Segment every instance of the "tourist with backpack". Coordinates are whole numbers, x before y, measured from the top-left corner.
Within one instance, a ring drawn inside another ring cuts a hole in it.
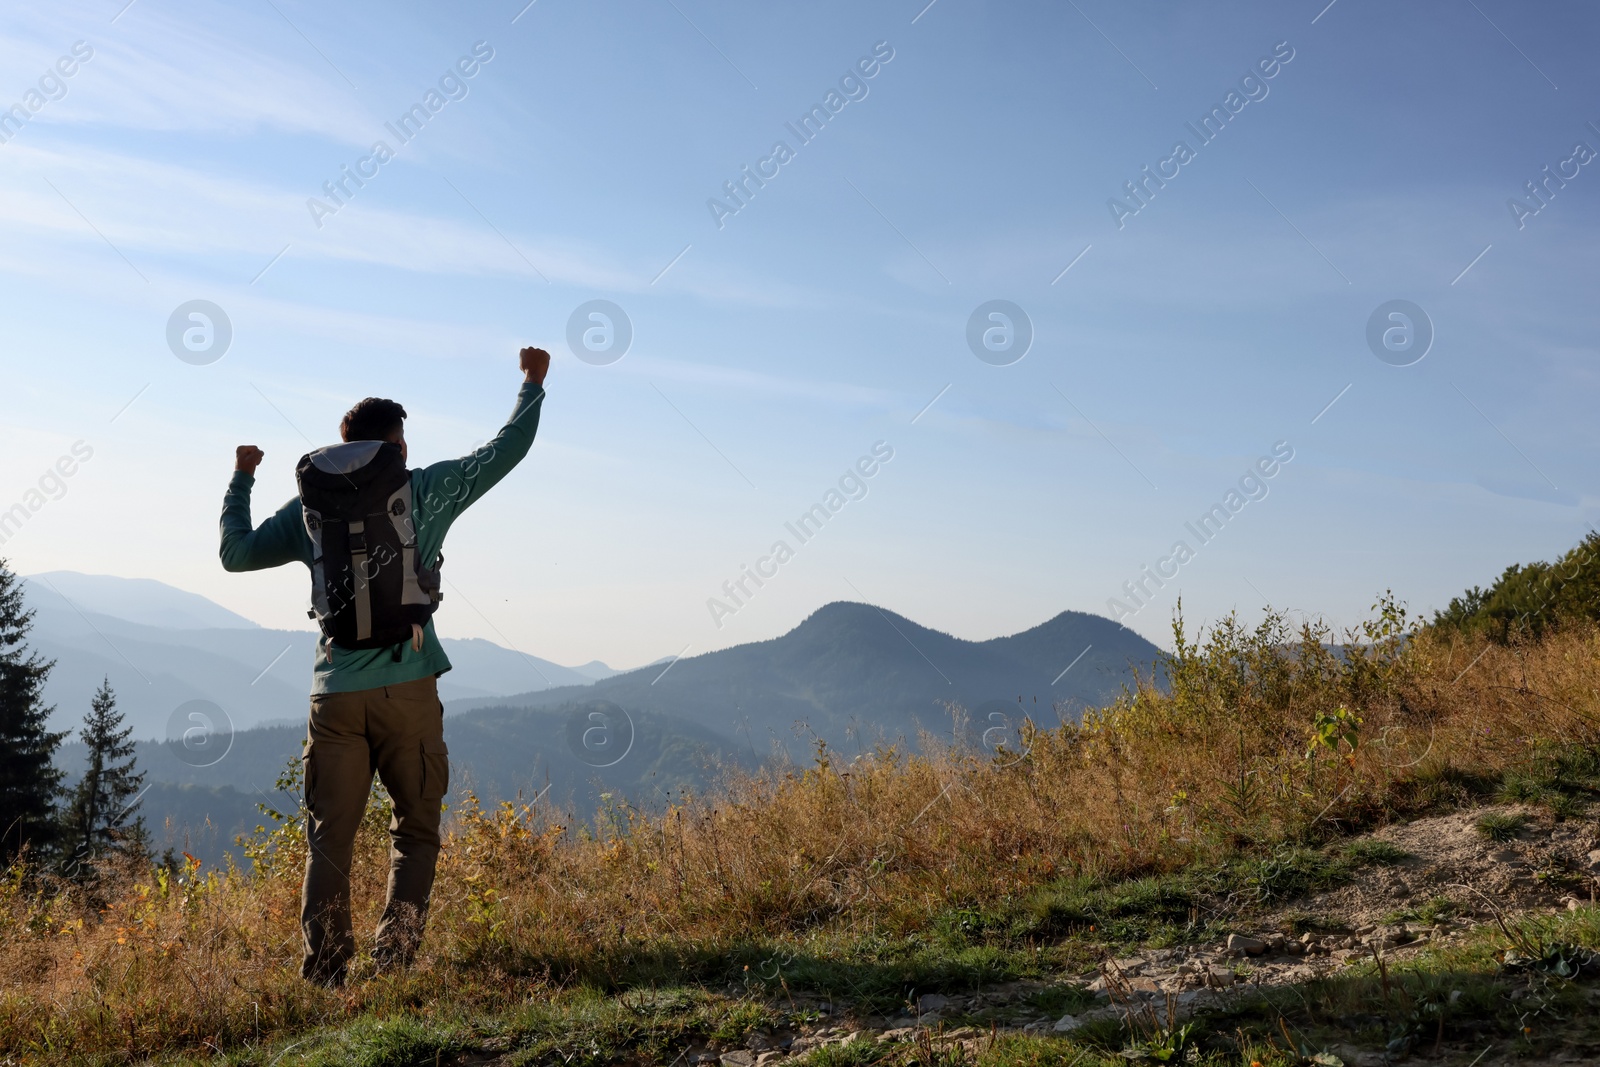
[[[249,571],[298,562],[308,567],[312,581],[310,612],[321,630],[314,667],[307,741],[303,750],[308,856],[302,895],[303,976],[322,985],[341,986],[354,953],[349,876],[354,844],[375,771],[392,799],[390,866],[385,907],[377,930],[373,961],[379,973],[408,966],[421,942],[440,844],[439,827],[449,771],[436,678],[451,667],[430,620],[441,599],[442,543],[452,522],[526,456],[536,433],[550,358],[543,349],[525,348],[519,353],[524,379],[511,417],[491,442],[467,456],[408,471],[403,408],[392,400],[367,398],[348,411],[341,425],[341,443],[314,450],[297,463],[298,496],[253,528],[249,500],[262,449],[240,445],[221,517],[221,561],[226,571]]]

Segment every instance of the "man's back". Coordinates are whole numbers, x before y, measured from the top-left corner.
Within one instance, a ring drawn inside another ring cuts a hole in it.
[[[330,986],[342,985],[356,948],[351,919],[349,874],[355,839],[376,772],[392,799],[390,867],[386,901],[373,955],[378,970],[407,966],[421,942],[440,844],[439,825],[450,772],[436,678],[451,667],[434,631],[431,606],[407,615],[405,594],[393,602],[362,584],[391,581],[381,560],[366,555],[368,525],[391,536],[381,544],[403,552],[399,566],[426,571],[431,590],[447,532],[456,518],[507,474],[529,451],[537,428],[550,356],[530,347],[519,354],[525,377],[512,416],[491,442],[465,457],[405,472],[404,408],[390,399],[367,398],[351,409],[340,426],[345,445],[310,454],[300,468],[302,495],[284,505],[257,527],[252,527],[249,498],[263,453],[255,446],[239,446],[221,517],[221,560],[226,571],[254,570],[300,562],[313,574],[313,612],[323,624],[314,671],[307,739],[302,755],[309,853],[302,895],[303,977]],[[357,586],[356,605],[370,614],[352,630],[339,617],[347,603],[327,587],[334,568]],[[382,464],[370,468],[372,495],[356,491],[359,477],[320,478],[316,472],[350,473],[345,464],[382,455]],[[411,637],[381,648],[348,648],[410,631]],[[370,618],[374,606],[402,613],[400,622]]]
[[[504,477],[528,453],[536,433],[544,392],[542,383],[526,382],[520,390],[512,416],[492,441],[464,457],[443,461],[410,472],[418,558],[431,563],[441,556],[446,533],[457,518]],[[257,570],[298,562],[312,568],[314,547],[306,529],[299,497],[289,500],[258,527],[251,529],[250,493],[254,483],[253,471],[236,470],[223,502],[220,555],[224,569],[233,572]],[[312,693],[348,692],[440,674],[452,668],[430,621],[424,628],[421,650],[403,647],[397,660],[393,649],[345,649],[332,644],[325,636],[319,640]]]

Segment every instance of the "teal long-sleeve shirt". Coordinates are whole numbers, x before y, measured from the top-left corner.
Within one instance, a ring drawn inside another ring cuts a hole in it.
[[[432,561],[440,554],[447,531],[456,518],[505,476],[529,451],[536,432],[545,389],[527,382],[520,388],[514,413],[493,440],[467,456],[410,471],[419,559]],[[254,476],[236,470],[225,495],[220,524],[222,566],[229,572],[259,570],[297,562],[311,568],[314,548],[305,527],[299,498],[291,499],[258,526],[252,526],[250,500]],[[413,651],[410,642],[403,643],[401,660],[395,661],[392,649],[348,650],[331,645],[325,636],[319,637],[311,694],[351,692],[414,681],[452,669],[430,619],[425,626],[421,651]]]

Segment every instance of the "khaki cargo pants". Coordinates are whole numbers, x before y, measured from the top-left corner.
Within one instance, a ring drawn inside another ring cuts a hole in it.
[[[394,801],[386,904],[377,930],[374,957],[380,970],[409,965],[422,939],[440,844],[441,805],[448,788],[448,756],[442,733],[442,710],[435,677],[420,680],[355,692],[313,695],[303,760],[309,853],[302,895],[303,977],[322,984],[341,985],[355,948],[351,917],[350,874],[355,838],[367,804],[374,771]]]

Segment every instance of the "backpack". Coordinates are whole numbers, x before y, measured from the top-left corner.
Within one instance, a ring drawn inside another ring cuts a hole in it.
[[[400,659],[402,643],[411,640],[413,624],[426,624],[440,602],[440,557],[427,566],[418,557],[410,475],[398,445],[380,441],[356,441],[321,448],[302,457],[295,468],[304,523],[313,546],[311,617],[316,619],[326,639],[342,649],[373,649],[395,646],[395,659]]]

